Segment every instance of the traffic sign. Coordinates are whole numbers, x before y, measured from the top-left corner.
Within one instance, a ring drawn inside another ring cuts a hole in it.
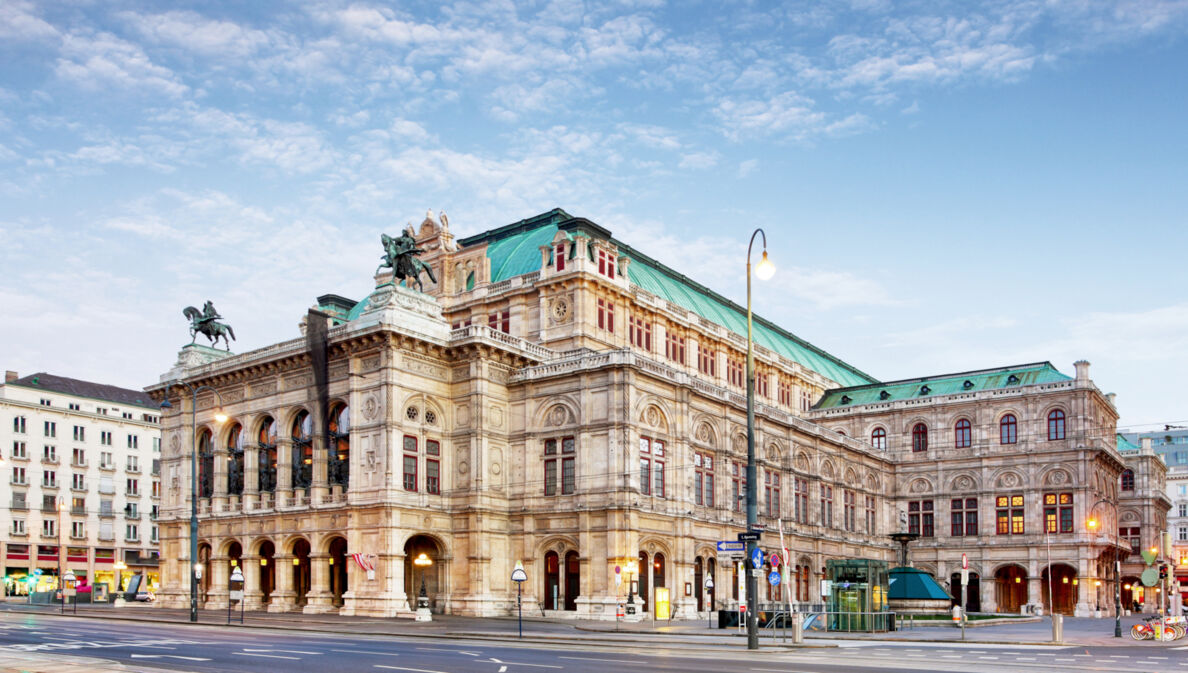
[[[722,552],[745,552],[745,543],[740,541],[717,541],[717,551]]]
[[[781,562],[780,557],[778,553],[773,553],[769,555],[769,562],[773,568],[778,568]]]
[[[967,570],[969,566],[967,554],[963,553],[961,559],[962,557],[962,568],[963,570]]]
[[[761,535],[759,531],[752,530],[747,532],[737,534],[737,538],[739,542],[755,541],[759,541]]]
[[[961,584],[963,587],[968,586],[969,582],[969,572],[968,568],[963,568],[961,571]]]
[[[779,571],[773,571],[768,575],[768,580],[771,585],[776,586],[780,584],[781,578]]]
[[[761,548],[755,548],[752,552],[750,559],[752,564],[755,569],[759,569],[764,563],[764,554]]]

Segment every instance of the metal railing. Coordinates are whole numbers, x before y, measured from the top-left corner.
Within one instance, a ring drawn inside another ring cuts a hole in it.
[[[776,628],[784,628],[792,626],[791,614],[800,614],[802,621],[802,627],[806,631],[845,632],[845,633],[860,632],[866,633],[896,631],[896,612],[817,611],[792,613],[782,610],[769,614],[766,626],[773,634]]]

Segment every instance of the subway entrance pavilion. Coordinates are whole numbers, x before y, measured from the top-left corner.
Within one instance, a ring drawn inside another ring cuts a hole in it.
[[[199,601],[206,607],[226,607],[231,568],[242,567],[248,610],[412,617],[422,588],[433,613],[512,615],[517,590],[509,575],[518,559],[528,572],[523,595],[550,615],[614,619],[619,603],[632,599],[640,616],[652,611],[653,588],[668,588],[674,619],[691,619],[738,603],[734,565],[714,545],[745,530],[745,309],[614,238],[608,230],[558,209],[459,241],[442,221],[428,215],[413,234],[435,279],[421,273],[422,291],[391,284],[391,269],[377,272],[374,291],[357,301],[331,294],[320,296],[293,339],[240,355],[191,345],[149,393],[173,406],[163,417],[160,605],[189,605],[191,445],[197,445]],[[978,577],[980,609],[1019,609],[1046,601],[1046,576],[1079,580],[1056,596],[1057,608],[1071,613],[1114,604],[1108,581],[1115,556],[1132,563],[1130,539],[1116,535],[1123,525],[1149,545],[1167,513],[1162,463],[1138,450],[1124,457],[1115,445],[1113,403],[1083,374],[1070,378],[1045,363],[1044,377],[1012,376],[1011,367],[969,377],[974,387],[929,395],[897,386],[882,400],[876,378],[758,317],[755,324],[757,495],[766,551],[778,547],[777,521],[782,519],[792,567],[791,598],[799,606],[818,604],[828,559],[894,560],[889,534],[910,526],[921,532],[919,566],[945,581],[966,552]],[[1003,414],[1014,417],[1017,443],[998,444]],[[191,436],[191,394],[177,380],[199,388],[196,438]],[[1052,410],[1063,413],[1059,440],[1042,434]],[[995,533],[999,496],[1008,497],[1006,534]],[[1045,527],[1054,521],[1051,564],[1043,554]],[[961,535],[950,527],[951,506],[960,499]],[[1131,492],[1118,492],[1119,478],[1130,469]],[[955,438],[971,425],[969,444],[954,449]],[[915,438],[922,423],[930,434],[923,451]],[[1054,520],[1044,506],[1046,493],[1056,496]],[[1095,501],[1122,497],[1119,510]],[[763,602],[779,596],[763,584]]]

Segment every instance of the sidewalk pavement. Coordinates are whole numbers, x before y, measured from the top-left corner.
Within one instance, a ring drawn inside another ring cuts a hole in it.
[[[244,615],[244,627],[331,632],[346,628],[357,634],[508,640],[517,638],[518,623],[515,617],[487,618],[435,615],[433,622],[319,614],[249,612]],[[713,629],[706,621],[638,622],[529,618],[523,619],[525,640],[563,642],[668,644],[711,648],[738,647],[745,633],[735,628]],[[814,631],[805,632],[805,646],[830,647],[850,641],[883,642],[961,642],[961,629],[951,626],[931,626],[886,633],[846,633]],[[1065,618],[1064,641],[1066,645],[1099,646],[1167,646],[1153,641],[1135,642],[1129,636],[1130,625],[1139,622],[1140,617],[1123,618],[1123,639],[1113,638],[1113,619]],[[966,629],[965,642],[1029,645],[1051,644],[1051,622],[1047,619]],[[77,617],[189,624],[189,611],[134,604],[121,608],[79,605]],[[0,604],[7,613],[58,615],[60,607],[9,602]],[[783,642],[783,629],[761,629],[760,646],[790,647],[790,629],[787,643]],[[200,625],[227,625],[226,610],[203,610],[198,613]],[[239,626],[239,613],[234,611],[232,625]]]

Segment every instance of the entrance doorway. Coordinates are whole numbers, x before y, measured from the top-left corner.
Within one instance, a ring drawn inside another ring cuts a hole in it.
[[[1067,615],[1073,614],[1079,587],[1079,581],[1073,568],[1063,564],[1054,564],[1050,569],[1046,568],[1041,574],[1041,587],[1043,604],[1046,612],[1052,611]],[[1049,599],[1054,603],[1054,607],[1049,604]],[[1049,582],[1052,587],[1049,594]]]
[[[274,544],[270,541],[265,541],[260,544],[259,552],[260,562],[260,591],[262,595],[261,600],[263,604],[268,604],[270,601],[271,594],[275,587],[275,574],[276,570],[274,561],[275,549]]]
[[[966,591],[966,602],[965,606],[966,612],[981,612],[980,599],[980,579],[977,573],[969,572],[969,581]],[[954,596],[953,606],[957,606],[961,605],[961,598],[960,594],[961,586],[961,572],[956,572],[951,575],[950,584],[951,589],[950,593]]]
[[[307,602],[307,595],[310,590],[312,578],[310,560],[310,543],[304,539],[298,539],[293,545],[293,554],[292,581],[294,589],[296,606],[304,606]]]
[[[346,558],[347,542],[344,538],[336,537],[329,544],[329,561],[330,567],[329,578],[332,597],[332,604],[336,607],[342,607],[344,603],[343,595],[347,590],[347,565]]]
[[[428,599],[431,611],[438,612],[437,596],[446,591],[444,580],[448,575],[442,567],[445,562],[442,551],[435,539],[426,535],[415,535],[406,542],[404,549],[405,557],[404,564],[405,590],[411,606],[415,606],[423,588]],[[423,553],[433,564],[418,567],[414,562]]]
[[[995,573],[997,611],[1005,613],[1017,613],[1028,601],[1027,573],[1023,567],[1016,565],[1009,565],[1001,568]]]
[[[560,570],[559,555],[554,551],[550,551],[545,554],[544,593],[544,610],[556,610],[560,588]]]

